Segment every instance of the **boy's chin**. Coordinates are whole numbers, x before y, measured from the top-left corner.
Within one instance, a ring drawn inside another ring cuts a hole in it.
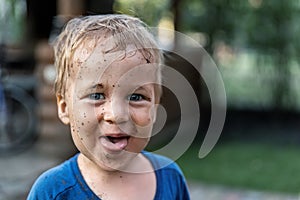
[[[109,155],[104,155],[104,158],[100,156],[100,158],[98,157],[93,156],[92,160],[97,166],[103,170],[110,172],[120,171],[127,172],[135,172],[136,169],[133,169],[137,167],[133,167],[135,162],[134,159],[137,158],[137,157],[140,152],[133,152],[123,151],[123,155],[119,157],[118,156],[116,157]]]

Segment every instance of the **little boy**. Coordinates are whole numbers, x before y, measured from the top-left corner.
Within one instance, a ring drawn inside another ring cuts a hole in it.
[[[156,116],[156,110],[161,94],[161,71],[162,55],[154,39],[145,26],[139,19],[124,15],[100,15],[71,19],[57,39],[54,46],[57,75],[55,86],[59,118],[65,124],[70,125],[72,138],[80,153],[58,166],[42,174],[35,182],[28,196],[28,200],[37,199],[42,200],[57,199],[77,199],[81,200],[100,199],[156,200],[189,199],[188,189],[183,175],[178,166],[167,158],[147,152],[143,150],[149,141]]]

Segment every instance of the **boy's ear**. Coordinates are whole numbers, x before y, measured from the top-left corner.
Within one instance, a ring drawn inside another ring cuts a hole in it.
[[[62,122],[67,125],[68,124],[70,123],[69,115],[66,101],[65,101],[64,97],[61,96],[63,95],[57,95],[56,98],[57,100],[58,114],[59,117]]]

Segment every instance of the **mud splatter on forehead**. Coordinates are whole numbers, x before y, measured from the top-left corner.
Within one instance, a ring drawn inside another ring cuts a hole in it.
[[[146,25],[139,19],[125,15],[98,15],[94,16],[88,16],[71,19],[56,40],[54,45],[55,57],[55,64],[57,71],[57,75],[55,83],[55,88],[56,94],[64,94],[65,92],[67,79],[74,70],[70,67],[73,63],[73,67],[82,65],[89,56],[89,49],[95,45],[92,41],[99,41],[99,38],[106,39],[113,37],[112,41],[113,41],[111,48],[106,49],[102,49],[104,53],[124,50],[127,46],[132,44],[141,51],[146,61],[152,63],[162,63],[163,59],[162,53],[159,48],[153,36]],[[75,51],[84,43],[90,39],[91,45],[88,43],[86,50],[82,50],[81,54],[84,59],[72,60]],[[105,59],[102,61],[109,62],[109,60]],[[96,42],[97,47],[100,43]]]

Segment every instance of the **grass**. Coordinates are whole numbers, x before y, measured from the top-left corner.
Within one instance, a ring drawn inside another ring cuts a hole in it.
[[[199,159],[198,156],[199,147],[192,146],[177,162],[181,167],[187,179],[204,182],[205,183],[220,184],[228,186],[232,186],[242,188],[280,192],[289,193],[300,193],[300,147],[294,146],[277,146],[274,144],[256,144],[232,142],[228,143],[217,144],[210,154],[203,159]]]

